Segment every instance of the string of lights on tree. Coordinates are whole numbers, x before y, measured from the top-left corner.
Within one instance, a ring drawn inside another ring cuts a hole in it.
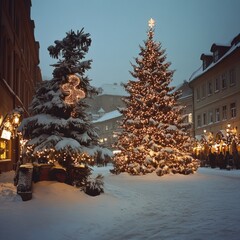
[[[183,117],[182,112],[184,107],[177,104],[177,100],[180,96],[180,92],[174,91],[174,87],[168,86],[172,80],[173,71],[169,70],[170,63],[166,62],[165,50],[162,50],[161,44],[153,41],[155,21],[150,18],[149,23],[148,39],[144,43],[144,47],[140,46],[141,51],[138,58],[135,59],[136,64],[132,64],[133,70],[131,73],[135,80],[130,80],[124,87],[130,96],[125,98],[126,108],[121,111],[123,118],[116,148],[121,151],[115,156],[114,161],[115,167],[113,172],[128,172],[133,175],[144,174],[155,171],[159,176],[170,172],[186,174],[193,173],[198,168],[198,163],[190,156],[192,140],[188,134],[189,124],[183,123]]]
[[[57,162],[64,167],[76,166],[84,164],[85,166],[94,164],[95,151],[102,150],[98,146],[98,136],[86,110],[89,105],[82,99],[97,94],[97,89],[90,85],[88,77],[84,77],[85,71],[91,68],[91,60],[83,61],[88,50],[91,44],[90,34],[86,33],[83,30],[75,32],[71,30],[62,40],[56,40],[53,45],[48,48],[51,57],[58,59],[57,63],[52,65],[54,68],[53,75],[53,79],[43,82],[37,89],[30,106],[29,110],[31,117],[24,119],[21,128],[25,139],[27,139],[24,149],[23,157],[24,161],[38,163],[44,163],[53,164]]]
[[[53,165],[57,162],[61,164],[64,168],[68,163],[66,162],[71,162],[75,165],[73,166],[78,166],[84,164],[94,165],[94,158],[89,156],[87,153],[81,152],[75,153],[70,150],[71,151],[66,151],[66,149],[63,151],[56,151],[56,149],[52,148],[45,149],[41,151],[38,151],[34,152],[34,145],[30,145],[32,146],[27,146],[26,151],[25,153],[27,158],[33,162],[37,159],[38,159],[38,163],[49,164],[53,164]]]
[[[84,98],[85,98],[85,93],[83,90],[79,89],[78,88],[78,87],[80,83],[80,79],[78,76],[74,75],[69,75],[68,78],[68,82],[62,85],[62,89],[64,93],[68,95],[68,96],[65,97],[65,102],[70,105],[75,104],[80,100]]]

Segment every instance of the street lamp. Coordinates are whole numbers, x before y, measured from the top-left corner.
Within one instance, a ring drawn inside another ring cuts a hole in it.
[[[1,138],[5,139],[10,140],[11,136],[14,138],[17,136],[17,128],[18,128],[20,124],[20,120],[22,116],[23,112],[23,109],[21,108],[17,108],[7,114],[3,120],[0,127],[1,129]]]
[[[20,115],[18,114],[19,113],[15,114],[13,121],[13,125],[18,126],[19,124],[20,119]]]

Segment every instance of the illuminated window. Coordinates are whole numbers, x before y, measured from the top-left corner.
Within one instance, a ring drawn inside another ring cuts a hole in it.
[[[9,153],[9,141],[4,140],[0,139],[0,161],[3,160],[8,159],[10,158]]]
[[[105,128],[106,131],[110,130],[109,129],[108,125],[106,125]]]
[[[191,123],[193,122],[192,113],[189,113],[188,116],[188,122]]]

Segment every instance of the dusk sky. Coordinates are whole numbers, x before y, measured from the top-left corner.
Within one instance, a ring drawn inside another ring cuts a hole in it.
[[[40,42],[40,63],[43,79],[51,79],[53,69],[50,64],[56,63],[56,59],[52,59],[49,55],[47,48],[54,43],[55,40],[62,40],[71,29],[75,31],[83,29],[85,33],[90,33],[92,40],[92,44],[89,51],[86,55],[86,60],[93,59],[92,68],[86,73],[92,81],[91,84],[95,86],[100,86],[106,83],[121,83],[133,79],[129,72],[132,68],[130,62],[135,63],[134,58],[139,56],[139,45],[143,45],[143,41],[147,39],[148,21],[151,17],[156,21],[155,30],[155,41],[160,42],[167,55],[167,61],[172,63],[170,69],[175,70],[172,85],[177,85],[188,79],[195,70],[201,66],[201,62],[200,57],[202,53],[210,53],[210,49],[213,43],[217,43],[228,44],[236,35],[240,33],[240,0],[68,0],[32,0],[31,18],[35,21],[35,39]]]

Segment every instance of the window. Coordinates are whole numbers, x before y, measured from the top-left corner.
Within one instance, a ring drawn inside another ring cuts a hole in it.
[[[9,141],[0,139],[0,161],[3,160],[8,159],[10,158],[9,153],[10,155],[9,146]]]
[[[236,103],[232,103],[230,104],[231,118],[237,117],[236,116]]]
[[[106,131],[110,130],[109,129],[108,125],[106,125],[105,128]]]
[[[236,74],[235,69],[231,69],[229,72],[229,78],[230,86],[232,86],[236,85]]]
[[[199,102],[200,98],[200,89],[198,88],[197,87],[196,92],[197,99]]]
[[[188,116],[188,122],[191,123],[193,122],[192,113],[189,113]]]
[[[214,62],[217,62],[219,58],[219,51],[217,49],[213,54]]]
[[[215,110],[215,121],[218,122],[220,121],[220,110],[221,109],[217,108]]]
[[[211,110],[209,113],[209,123],[213,123],[213,112]]]
[[[219,90],[219,78],[216,78],[215,81],[215,92],[218,92]]]
[[[213,91],[212,86],[212,82],[210,80],[208,83],[208,95],[211,95]]]
[[[202,98],[205,98],[206,96],[206,88],[204,83],[202,86]]]
[[[226,120],[227,118],[227,107],[225,104],[222,108],[222,120]]]
[[[203,62],[203,69],[204,71],[207,67],[207,61],[205,59]]]
[[[226,73],[225,73],[223,74],[222,75],[222,89],[226,89],[227,87],[227,82]]]
[[[206,113],[203,113],[203,125],[206,125],[207,123],[207,118]]]
[[[197,127],[200,127],[201,125],[201,116],[199,115],[197,115]]]

